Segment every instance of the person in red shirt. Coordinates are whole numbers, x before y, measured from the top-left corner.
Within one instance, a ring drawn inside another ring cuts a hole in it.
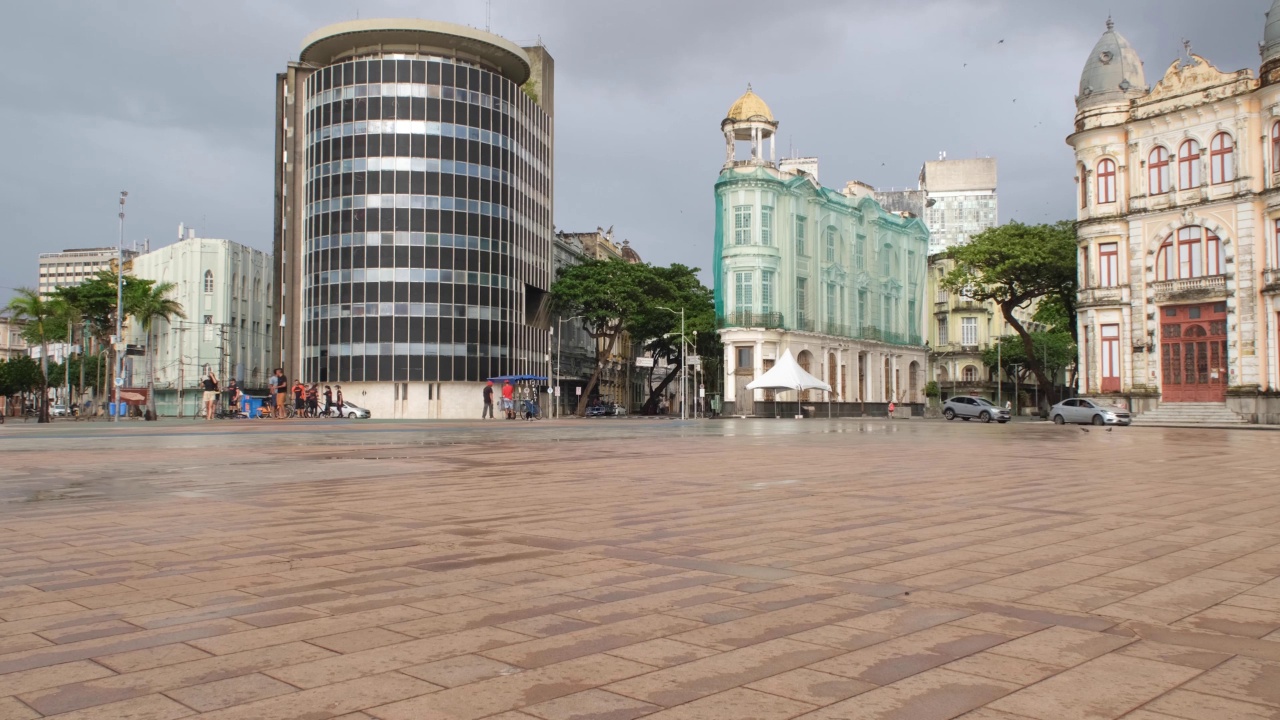
[[[502,388],[502,406],[507,418],[510,419],[514,417],[514,389],[509,380],[504,380]]]

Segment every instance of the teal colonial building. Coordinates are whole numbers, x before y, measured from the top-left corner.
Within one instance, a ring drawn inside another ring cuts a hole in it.
[[[716,183],[715,300],[725,351],[725,414],[748,415],[771,413],[771,391],[746,389],[746,385],[771,367],[789,348],[802,367],[831,384],[836,403],[923,403],[927,347],[922,336],[926,314],[926,269],[929,235],[923,221],[907,213],[889,213],[873,199],[871,187],[851,181],[842,192],[823,187],[817,180],[817,163],[814,159],[773,161],[777,123],[765,102],[750,89],[733,105],[723,123],[727,159]],[[816,390],[806,400],[827,400]],[[784,393],[779,399],[794,400],[794,394]]]

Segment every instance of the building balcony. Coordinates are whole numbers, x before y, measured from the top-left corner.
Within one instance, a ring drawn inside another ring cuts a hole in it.
[[[1123,300],[1122,288],[1118,287],[1096,287],[1080,289],[1077,296],[1077,308],[1117,305],[1122,304]]]
[[[717,328],[728,328],[784,329],[784,319],[781,313],[734,312],[717,318]]]
[[[935,346],[931,349],[932,355],[975,355],[980,354],[983,348],[977,344],[969,345],[961,343],[944,343]]]
[[[1268,268],[1263,271],[1263,281],[1262,292],[1272,294],[1280,294],[1280,268]]]
[[[1226,275],[1214,275],[1195,278],[1159,281],[1152,284],[1152,288],[1156,302],[1209,300],[1225,298],[1227,294]]]

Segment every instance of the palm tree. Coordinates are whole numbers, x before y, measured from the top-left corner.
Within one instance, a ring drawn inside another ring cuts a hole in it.
[[[23,335],[27,342],[41,345],[41,395],[39,403],[39,422],[44,423],[50,422],[48,406],[48,343],[55,331],[55,317],[57,310],[51,302],[45,300],[37,291],[27,288],[18,288],[17,296],[11,299],[7,307],[15,320],[25,321]]]
[[[127,308],[132,316],[139,321],[145,336],[145,351],[148,362],[148,409],[150,417],[155,418],[154,383],[154,357],[150,350],[152,332],[157,321],[162,320],[168,322],[174,318],[187,318],[182,306],[178,301],[167,297],[177,286],[172,282],[159,282],[149,287],[145,293],[137,297],[132,308]]]

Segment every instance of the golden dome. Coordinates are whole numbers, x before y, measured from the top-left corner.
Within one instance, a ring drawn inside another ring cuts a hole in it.
[[[734,122],[739,122],[755,120],[771,123],[777,123],[766,102],[753,92],[749,84],[748,89],[730,108],[726,120]]]

